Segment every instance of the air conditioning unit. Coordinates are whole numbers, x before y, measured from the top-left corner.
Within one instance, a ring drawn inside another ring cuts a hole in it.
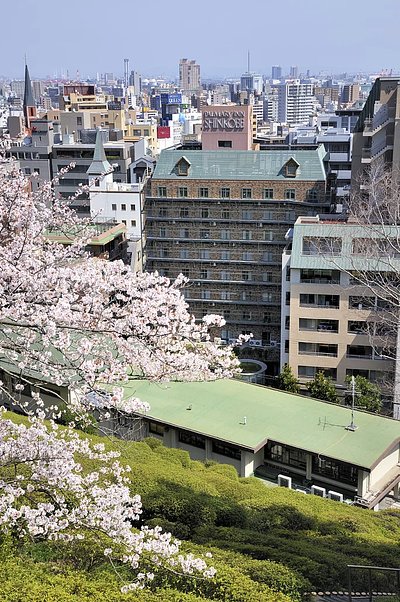
[[[326,489],[315,485],[312,485],[311,488],[311,494],[314,495],[325,498],[326,496]]]
[[[291,489],[292,487],[292,478],[285,475],[279,474],[278,477],[278,486],[289,488]]]
[[[248,341],[248,345],[254,347],[260,347],[262,346],[262,342],[261,340],[257,340],[251,339]]]
[[[343,502],[344,498],[343,494],[330,490],[328,492],[328,498],[339,502]]]

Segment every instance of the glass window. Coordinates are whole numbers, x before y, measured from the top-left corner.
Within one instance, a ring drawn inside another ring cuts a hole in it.
[[[117,205],[116,204],[112,204],[112,211],[116,211],[117,209]]]
[[[126,204],[121,204],[121,211],[126,211]]]
[[[133,211],[135,211],[135,205],[133,204],[130,205],[130,210]]]
[[[230,188],[223,187],[225,188],[221,188],[220,194],[221,198],[230,198]]]
[[[251,230],[244,230],[242,233],[242,239],[245,240],[251,240],[252,238],[252,234]]]
[[[210,231],[207,229],[201,229],[200,232],[200,238],[203,239],[208,239],[210,236]]]
[[[230,213],[229,209],[223,209],[221,213],[222,219],[230,219]]]
[[[136,220],[131,220],[130,223],[131,223],[131,227],[136,227]]]
[[[200,187],[199,190],[199,196],[202,198],[208,198],[209,196],[209,189],[206,187]]]
[[[286,189],[285,192],[285,199],[291,200],[295,200],[296,196],[296,192],[294,188],[293,190],[292,188],[290,189]]]
[[[190,216],[189,215],[189,209],[187,207],[184,207],[180,208],[180,216],[181,218]]]
[[[212,452],[221,455],[234,459],[239,460],[241,459],[241,452],[239,448],[232,446],[228,444],[216,441],[212,441]]]
[[[273,199],[274,193],[273,189],[271,188],[268,188],[264,189],[264,195],[263,193],[264,199]]]
[[[164,186],[159,186],[158,189],[158,197],[166,197],[167,195],[167,188]]]
[[[178,187],[178,197],[182,198],[186,198],[188,195],[188,191],[187,187]]]
[[[242,199],[251,199],[252,197],[252,192],[251,188],[243,188],[242,191]]]
[[[209,210],[210,209],[202,207],[204,208],[201,209],[201,217],[204,218],[209,218]]]
[[[179,431],[178,437],[179,441],[189,445],[203,449],[205,449],[205,437],[201,435],[196,434],[185,431]]]

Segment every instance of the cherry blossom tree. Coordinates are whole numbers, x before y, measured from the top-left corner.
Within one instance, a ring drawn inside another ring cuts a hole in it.
[[[180,292],[186,281],[182,276],[173,282],[156,274],[134,274],[121,261],[109,262],[87,255],[86,246],[93,234],[92,225],[77,218],[66,202],[54,198],[51,183],[46,183],[36,192],[32,192],[28,180],[13,165],[0,164],[0,365],[18,381],[13,392],[0,382],[0,393],[18,402],[18,395],[33,383],[43,381],[69,387],[74,412],[89,412],[92,393],[105,385],[111,393],[103,397],[110,409],[132,413],[144,407],[139,399],[123,400],[121,383],[132,378],[159,380],[206,380],[232,376],[240,365],[229,347],[218,347],[212,341],[209,330],[225,324],[220,315],[205,316],[201,324],[194,321]],[[128,476],[113,453],[107,453],[99,446],[92,447],[70,428],[60,429],[54,422],[44,423],[45,414],[40,392],[35,394],[36,411],[28,424],[17,425],[0,413],[0,530],[16,533],[21,537],[67,540],[85,537],[87,531],[98,530],[111,540],[105,554],[110,557],[115,554],[135,571],[135,576],[125,589],[144,586],[154,573],[141,570],[143,559],[150,560],[156,569],[161,565],[173,570],[210,577],[213,573],[204,560],[179,554],[179,543],[159,529],[132,530],[132,522],[139,517],[141,510],[140,498],[130,493]],[[97,471],[86,472],[76,458],[96,460]],[[61,230],[70,243],[62,245],[48,235]]]

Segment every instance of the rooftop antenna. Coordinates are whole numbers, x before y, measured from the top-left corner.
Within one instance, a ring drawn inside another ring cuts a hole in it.
[[[354,409],[355,401],[356,389],[355,391],[356,385],[355,378],[353,375],[351,378],[351,392],[352,396],[351,413],[351,421],[350,426],[349,424],[345,429],[353,432],[359,428],[355,425],[354,418]]]

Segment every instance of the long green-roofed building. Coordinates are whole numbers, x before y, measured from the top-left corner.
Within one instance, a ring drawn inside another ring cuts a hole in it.
[[[366,507],[374,507],[389,492],[397,488],[400,478],[399,452],[400,423],[396,420],[356,410],[354,418],[356,430],[346,428],[351,424],[351,412],[350,408],[235,380],[224,380],[212,382],[185,382],[153,383],[146,381],[132,381],[124,387],[125,398],[136,397],[150,404],[150,409],[142,415],[148,435],[162,438],[165,445],[188,450],[194,459],[211,460],[233,464],[242,476],[248,476],[256,472],[276,481],[278,474],[290,477],[299,487],[315,485],[329,491],[340,492],[346,497],[359,499]]]

